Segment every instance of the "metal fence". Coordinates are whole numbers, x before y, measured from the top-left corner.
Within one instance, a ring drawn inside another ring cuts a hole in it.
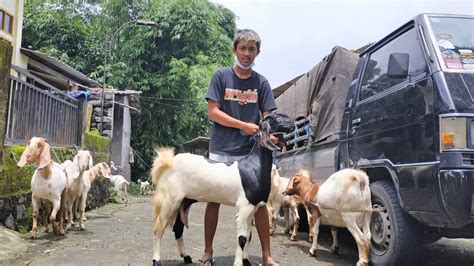
[[[27,70],[17,66],[11,66],[17,73],[26,77],[27,81],[11,75],[10,91],[9,110],[7,123],[6,140],[7,143],[26,143],[32,136],[42,137],[46,138],[51,145],[58,146],[72,146],[77,145],[78,141],[79,113],[78,101],[44,81],[30,74]]]

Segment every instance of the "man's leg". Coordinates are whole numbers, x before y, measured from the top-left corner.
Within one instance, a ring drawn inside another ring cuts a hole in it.
[[[270,246],[270,239],[269,224],[268,213],[267,208],[264,207],[264,206],[259,208],[255,214],[255,223],[256,227],[259,237],[262,249],[262,264],[264,265],[268,263],[274,263],[274,261],[271,257]]]
[[[213,240],[217,227],[220,204],[211,202],[207,204],[205,214],[204,222],[205,226],[204,230],[205,238],[205,247],[204,254],[201,260],[204,261],[212,257],[213,255]],[[203,265],[211,265],[207,263]]]

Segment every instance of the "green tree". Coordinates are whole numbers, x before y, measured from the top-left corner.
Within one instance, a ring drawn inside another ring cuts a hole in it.
[[[121,76],[114,75],[113,79],[119,87],[132,88],[143,91],[141,99],[141,107],[142,113],[134,123],[132,133],[132,144],[141,158],[148,162],[148,166],[140,160],[136,160],[133,170],[134,176],[143,176],[149,172],[149,166],[154,155],[152,148],[159,145],[179,147],[186,141],[199,135],[208,135],[209,124],[207,118],[207,104],[203,98],[213,71],[217,68],[231,63],[231,36],[235,30],[235,15],[223,7],[204,1],[179,0],[175,1],[158,1],[152,2],[145,16],[158,23],[156,28],[138,27],[125,38],[130,41],[123,42],[119,54],[121,65],[119,72]],[[126,65],[125,62],[134,62]]]
[[[129,21],[141,18],[151,19],[158,24],[153,27],[142,27],[130,25],[117,34],[108,64],[107,84],[119,89],[130,89],[142,91],[141,100],[141,114],[132,120],[132,146],[142,160],[136,159],[132,171],[134,179],[148,175],[154,153],[153,148],[157,146],[173,146],[178,148],[186,141],[200,135],[208,135],[209,125],[204,97],[212,72],[219,67],[232,64],[231,39],[236,27],[234,14],[223,6],[203,0],[173,0],[167,1],[133,0],[26,0],[23,36],[23,46],[44,52],[58,59],[101,82],[103,71],[104,44],[120,26]]]

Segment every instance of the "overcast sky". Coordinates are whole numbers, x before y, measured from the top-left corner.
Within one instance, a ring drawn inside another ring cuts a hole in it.
[[[299,75],[308,71],[315,65],[337,45],[350,49],[354,49],[379,40],[420,13],[437,13],[474,14],[474,0],[468,0],[363,0],[272,0],[212,0],[233,11],[237,16],[237,28],[252,28],[258,32],[262,40],[261,54],[256,59],[254,69],[266,77],[273,88],[277,87]]]

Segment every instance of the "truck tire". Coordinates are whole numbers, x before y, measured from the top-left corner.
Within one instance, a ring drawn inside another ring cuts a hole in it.
[[[370,185],[372,196],[372,204],[379,207],[380,211],[374,211],[372,217],[370,228],[372,237],[370,253],[370,260],[373,265],[403,265],[410,264],[415,253],[419,246],[417,239],[416,225],[414,221],[401,207],[399,201],[394,185],[389,181],[384,180],[375,182]]]

